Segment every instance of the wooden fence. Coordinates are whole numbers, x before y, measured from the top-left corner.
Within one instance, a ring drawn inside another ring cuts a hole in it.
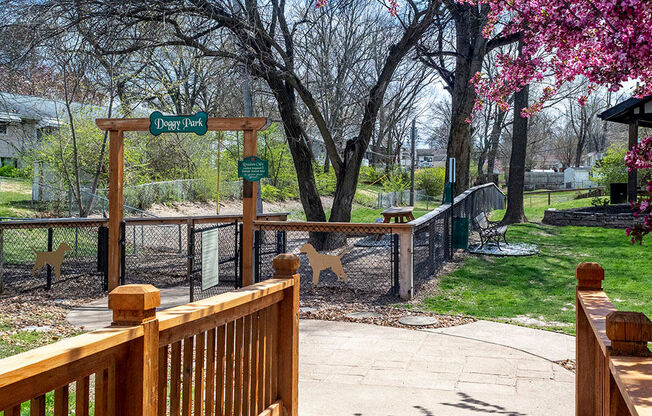
[[[618,416],[623,415],[648,416],[652,415],[652,354],[648,348],[648,342],[652,341],[652,322],[642,313],[617,311],[602,289],[604,271],[598,263],[582,263],[576,268],[577,288],[576,331],[576,416]]]
[[[73,409],[75,415],[143,415],[263,415],[268,416],[297,415],[299,277],[296,273],[299,263],[298,257],[290,254],[281,254],[274,259],[275,275],[273,279],[201,301],[157,312],[156,307],[160,306],[160,292],[151,285],[126,285],[117,288],[109,294],[109,307],[113,312],[112,326],[0,360],[0,409],[4,409],[4,416],[16,416],[28,410],[30,415],[68,415]]]

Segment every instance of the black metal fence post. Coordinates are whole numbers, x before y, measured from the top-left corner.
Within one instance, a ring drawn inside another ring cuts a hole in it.
[[[187,279],[189,286],[189,296],[190,302],[194,302],[194,291],[192,273],[193,273],[194,251],[194,224],[190,218],[187,223]]]
[[[126,284],[126,222],[123,220],[120,227],[120,245],[121,257],[120,278],[120,284],[122,285]],[[108,260],[108,253],[107,258]]]
[[[260,250],[261,240],[260,236],[261,232],[260,230],[255,230],[254,233],[254,283],[258,283],[260,280]]]
[[[243,231],[243,224],[240,222],[239,227],[238,237],[239,235],[238,244],[238,256],[237,263],[239,267],[237,275],[237,288],[242,287],[242,272],[243,260],[242,253]]]
[[[48,262],[47,264],[47,276],[46,289],[49,290],[51,289],[52,281],[52,267]],[[51,252],[53,248],[53,228],[48,228],[48,232],[47,251]]]

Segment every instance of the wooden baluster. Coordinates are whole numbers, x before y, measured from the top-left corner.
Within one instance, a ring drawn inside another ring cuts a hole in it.
[[[75,402],[75,416],[89,416],[89,402],[90,400],[89,377],[87,376],[76,381]]]
[[[158,383],[158,416],[167,416],[167,394],[168,372],[168,355],[169,347],[166,345],[159,348],[159,357],[158,364],[159,362]]]
[[[235,321],[227,323],[226,359],[226,374],[225,403],[225,415],[229,416],[233,416],[234,376],[234,362],[235,358],[234,353],[235,325]]]
[[[45,395],[42,395],[35,398],[30,401],[30,416],[45,416]]]
[[[285,290],[284,297],[280,304],[279,309],[278,328],[279,326],[278,343],[278,397],[282,402],[288,416],[298,416],[298,371],[299,303],[299,288],[300,276],[296,273],[300,264],[299,258],[295,255],[286,253],[277,255],[272,262],[275,272],[274,278],[293,279],[293,285]]]
[[[278,399],[278,317],[279,309],[278,304],[273,304],[271,308],[271,333],[272,339],[271,343],[272,349],[272,353],[273,361],[272,359],[271,380],[271,389],[272,403]]]
[[[191,336],[184,339],[183,344],[184,351],[183,349],[182,390],[182,416],[190,416],[192,413],[192,372],[193,360],[194,338],[195,337]]]
[[[260,353],[260,331],[259,324],[260,320],[258,311],[254,314],[252,314],[252,355],[251,359],[252,365],[250,390],[251,388],[250,397],[250,411],[253,415],[257,415],[264,409],[259,409],[257,404],[259,392],[258,387],[258,380],[260,376],[260,367],[259,363]]]
[[[17,405],[9,409],[4,410],[3,415],[6,416],[21,416],[21,405]]]
[[[202,332],[196,335],[195,362],[195,370],[194,393],[194,416],[201,416],[203,412],[203,408],[204,402],[203,403],[204,383],[204,363],[205,341],[205,333]]]
[[[67,416],[69,409],[69,387],[70,386],[66,385],[55,390],[54,397],[54,416]]]
[[[598,341],[595,337],[592,327],[578,297],[576,295],[576,367],[575,382],[576,416],[596,416],[601,415],[602,378],[601,369],[604,365],[604,359]],[[576,268],[577,290],[602,290],[601,282],[604,278],[604,270],[598,263],[581,263]]]
[[[216,356],[216,329],[212,329],[207,332],[207,344],[206,348],[207,352],[206,365],[206,395],[205,416],[214,416],[215,412],[215,405],[214,401],[215,395],[215,372],[216,364],[215,360]]]
[[[226,340],[226,326],[220,326],[217,331],[217,348],[216,389],[216,416],[222,416],[225,414],[225,350]]]
[[[250,415],[251,401],[251,367],[252,359],[251,355],[252,347],[251,349],[252,335],[252,315],[247,315],[244,319],[244,342],[243,377],[243,415],[247,416]]]
[[[273,357],[272,353],[273,349],[272,347],[273,343],[272,328],[272,308],[268,307],[266,310],[266,348],[265,371],[265,408],[269,407],[276,399],[276,397],[272,396],[272,365]]]
[[[170,370],[171,374],[170,379],[170,416],[179,416],[181,407],[181,355],[182,345],[181,341],[177,341],[171,345],[171,361]]]
[[[257,388],[258,392],[257,403],[258,413],[262,412],[266,407],[265,402],[266,391],[265,390],[265,382],[267,375],[265,372],[266,364],[267,334],[266,327],[268,309],[262,309],[259,314],[259,325],[260,339],[258,367],[258,384]]]
[[[107,402],[108,398],[108,371],[106,368],[95,373],[95,416],[103,416],[107,415],[108,406]]]
[[[242,415],[242,411],[243,405],[242,406],[243,396],[242,391],[243,381],[242,383],[243,375],[242,373],[243,369],[243,350],[244,328],[244,320],[239,318],[236,322],[235,353],[235,372],[234,395],[234,413],[237,415]]]
[[[156,309],[160,304],[160,291],[151,285],[124,285],[116,288],[109,294],[109,308],[113,310],[113,326],[142,326],[144,336],[131,342],[128,354],[116,361],[114,380],[119,380],[116,386],[114,402],[116,413],[120,415],[135,415],[152,416],[156,415],[158,408],[157,390],[158,386],[158,374],[159,324],[156,315]]]

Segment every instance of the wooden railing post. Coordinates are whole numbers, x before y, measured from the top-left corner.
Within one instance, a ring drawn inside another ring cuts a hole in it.
[[[645,314],[636,312],[615,311],[608,314],[606,318],[606,333],[611,342],[611,355],[646,356],[651,356],[650,352],[647,346],[648,342],[652,342],[652,322]]]
[[[288,416],[298,416],[298,361],[299,313],[299,291],[300,275],[296,273],[300,264],[299,258],[293,254],[284,253],[276,256],[273,260],[273,266],[275,270],[274,278],[295,280],[293,286],[284,290],[284,297],[280,304],[278,322],[278,368],[278,394]]]
[[[144,416],[155,416],[157,411],[159,323],[156,317],[156,309],[160,304],[160,291],[153,286],[148,284],[142,285],[126,285],[115,288],[109,295],[108,306],[113,312],[113,319],[112,326],[136,326],[141,325],[143,329],[143,337],[133,341],[129,345],[129,350],[125,357],[116,363],[116,414]]]
[[[575,386],[576,416],[595,416],[601,414],[602,401],[597,399],[601,396],[602,386],[600,370],[604,366],[599,344],[594,334],[592,327],[579,299],[576,294],[576,363]],[[578,264],[576,269],[577,291],[584,290],[602,290],[602,280],[604,280],[604,269],[597,263],[585,263]]]

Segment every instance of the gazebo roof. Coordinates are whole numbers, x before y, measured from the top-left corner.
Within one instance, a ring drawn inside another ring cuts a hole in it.
[[[652,127],[652,96],[648,96],[643,98],[638,98],[632,97],[610,108],[598,115],[598,117],[605,121],[610,121],[620,123],[629,124],[630,121],[638,120],[640,127]]]

